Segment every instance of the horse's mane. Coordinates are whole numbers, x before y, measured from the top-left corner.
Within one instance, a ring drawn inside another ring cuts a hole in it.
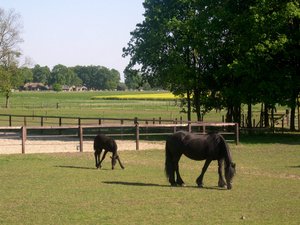
[[[217,133],[214,133],[210,135],[213,135],[216,141],[217,145],[219,145],[224,150],[226,154],[225,155],[225,162],[228,166],[232,161],[232,159],[228,144],[227,143],[223,136],[222,135]]]

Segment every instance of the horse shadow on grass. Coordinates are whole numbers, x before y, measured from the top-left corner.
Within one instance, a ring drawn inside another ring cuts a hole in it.
[[[78,169],[91,170],[97,170],[97,168],[91,167],[78,166],[70,165],[57,165],[59,166],[54,166],[60,168],[74,169]],[[110,170],[106,168],[105,168],[101,168],[101,170]]]
[[[166,185],[161,184],[147,183],[140,182],[136,182],[118,181],[104,181],[101,183],[112,185],[119,185],[132,186],[149,187],[159,187],[176,188],[190,188],[197,189],[202,190],[200,189],[215,190],[228,190],[226,189],[215,186],[211,187],[204,187],[200,188],[196,186],[188,186],[178,187],[180,186],[173,187],[169,185],[165,184]]]

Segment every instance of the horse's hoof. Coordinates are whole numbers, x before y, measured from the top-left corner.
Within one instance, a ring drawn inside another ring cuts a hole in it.
[[[198,186],[198,188],[203,188],[203,184],[197,184]]]
[[[228,186],[227,184],[227,189],[230,190],[232,189],[232,185],[230,183]]]
[[[177,187],[177,184],[175,183],[171,183],[171,187]]]
[[[180,187],[185,187],[186,186],[185,183],[180,183],[176,185]]]

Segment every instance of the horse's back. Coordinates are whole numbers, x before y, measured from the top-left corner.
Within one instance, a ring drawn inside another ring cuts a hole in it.
[[[117,151],[117,145],[115,141],[115,140],[110,137],[106,136],[102,134],[99,134],[95,137],[94,142],[94,149],[97,150],[104,149],[108,151]]]
[[[209,158],[213,160],[219,158],[220,156],[220,152],[218,146],[219,142],[223,140],[220,137],[221,135],[215,133],[203,135],[199,135],[183,131],[181,131],[174,133],[169,139],[169,144],[173,151],[179,152],[190,158],[194,160],[202,160],[207,159]]]

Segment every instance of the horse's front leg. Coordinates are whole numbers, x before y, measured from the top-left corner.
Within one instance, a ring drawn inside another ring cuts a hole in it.
[[[101,159],[99,163],[99,167],[101,168],[101,164],[102,162],[105,158],[108,151],[106,150],[105,150]],[[100,158],[100,153],[99,156]]]
[[[95,160],[95,165],[97,169],[99,168],[100,164],[100,158],[101,150],[95,150],[94,154]]]
[[[225,187],[226,185],[226,183],[223,177],[222,168],[223,168],[223,164],[224,160],[223,159],[219,159],[221,160],[218,160],[218,173],[219,177],[218,186],[221,187]]]
[[[125,169],[125,168],[121,162],[120,159],[119,155],[117,155],[117,159],[121,168],[124,169]]]
[[[202,171],[200,175],[196,180],[196,182],[198,186],[199,187],[203,187],[203,177],[206,171],[212,160],[208,159],[205,161],[204,167],[203,165]]]

